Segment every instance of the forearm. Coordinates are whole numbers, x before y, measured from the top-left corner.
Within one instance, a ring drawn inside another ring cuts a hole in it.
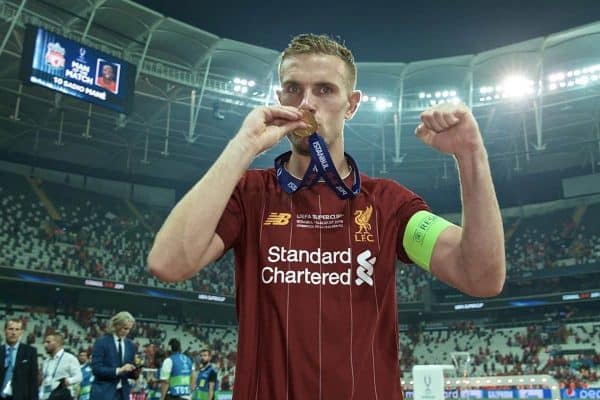
[[[460,264],[464,271],[465,279],[470,281],[469,287],[476,288],[478,296],[489,296],[497,294],[501,291],[505,278],[505,264],[504,235],[501,215],[492,180],[486,151],[483,147],[481,150],[457,157],[461,186],[462,206],[463,210],[462,233],[460,244]]]
[[[248,145],[241,141],[231,140],[218,159],[202,178],[179,202],[173,209],[158,233],[148,258],[148,264],[152,272],[160,278],[169,281],[176,281],[185,279],[194,274],[202,266],[202,258],[212,239],[221,216],[232,193],[240,179],[251,163],[255,154]]]
[[[161,381],[160,384],[161,400],[165,400],[168,390],[169,387],[169,383],[164,381]]]
[[[80,371],[78,370],[73,370],[71,376],[67,378],[67,383],[70,385],[76,385],[82,382],[83,378],[83,377]]]
[[[209,382],[208,399],[209,400],[215,400],[215,396],[214,392],[215,384],[214,382]]]

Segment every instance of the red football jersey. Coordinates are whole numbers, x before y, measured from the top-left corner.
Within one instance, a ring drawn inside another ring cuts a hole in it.
[[[227,248],[234,248],[236,297],[239,331],[234,393],[235,400],[341,400],[402,399],[398,354],[398,331],[395,268],[397,258],[410,263],[402,245],[402,237],[408,220],[416,211],[429,209],[422,199],[394,181],[361,176],[362,184],[360,194],[352,200],[340,200],[324,181],[290,195],[280,189],[273,169],[247,171],[235,190],[216,230]]]

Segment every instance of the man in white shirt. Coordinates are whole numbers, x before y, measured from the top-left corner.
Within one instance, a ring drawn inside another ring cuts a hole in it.
[[[67,352],[63,348],[63,337],[61,333],[56,332],[46,335],[44,343],[44,348],[49,356],[43,361],[42,376],[42,382],[40,387],[39,400],[47,400],[52,392],[61,386],[69,388],[73,396],[74,386],[82,381],[82,377],[79,362],[75,356]]]

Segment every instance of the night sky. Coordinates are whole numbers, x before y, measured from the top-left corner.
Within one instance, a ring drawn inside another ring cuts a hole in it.
[[[182,21],[219,36],[277,50],[282,50],[294,35],[307,32],[328,34],[338,37],[352,49],[357,61],[405,62],[475,53],[561,31],[600,20],[600,0],[434,0],[407,1],[354,0],[282,1],[278,2],[231,0],[137,0],[135,1],[168,16]]]

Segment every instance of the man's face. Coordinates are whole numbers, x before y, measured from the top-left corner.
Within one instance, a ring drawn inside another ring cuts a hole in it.
[[[102,68],[102,74],[103,78],[110,80],[112,80],[114,75],[113,69],[112,66],[108,65],[104,65]]]
[[[8,345],[13,346],[19,341],[23,332],[22,322],[9,321],[5,329],[5,340]]]
[[[45,350],[48,354],[53,355],[57,352],[59,348],[59,344],[55,337],[50,335],[45,338],[44,345]]]
[[[336,143],[341,143],[344,124],[345,119],[351,117],[360,99],[360,92],[350,90],[350,73],[343,60],[336,56],[319,54],[301,54],[286,58],[281,66],[281,90],[277,92],[280,104],[308,110],[312,112],[318,124],[318,133],[322,136],[329,147]],[[296,150],[302,154],[309,154],[309,147],[308,138],[301,138],[289,133],[288,138]]]
[[[211,357],[209,352],[201,352],[201,354],[200,355],[202,364],[206,364],[210,362]]]
[[[79,352],[78,357],[78,359],[79,363],[83,365],[84,364],[88,361],[88,356],[87,352]]]
[[[116,335],[121,338],[125,338],[130,332],[133,326],[133,322],[131,321],[127,321],[126,323],[118,328],[117,327]]]

